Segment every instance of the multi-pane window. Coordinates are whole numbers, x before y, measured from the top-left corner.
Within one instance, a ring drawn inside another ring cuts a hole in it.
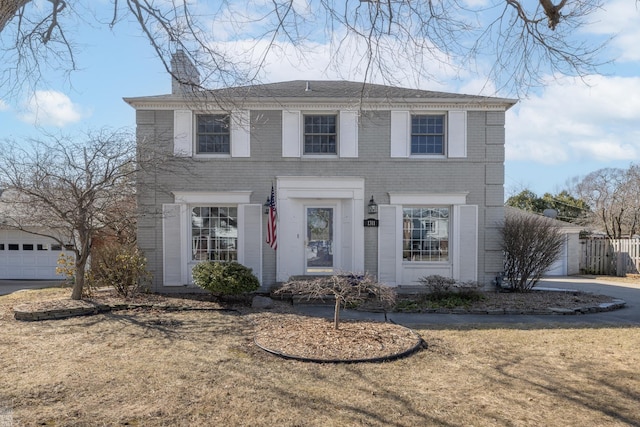
[[[227,114],[217,114],[213,115],[197,115],[197,154],[230,154],[230,116]]]
[[[403,209],[403,261],[448,261],[449,257],[449,218],[450,209],[447,207],[407,207]]]
[[[425,154],[444,155],[444,143],[445,139],[444,130],[445,115],[412,115],[411,146],[411,154]]]
[[[337,135],[336,131],[337,115],[304,115],[304,154],[337,154]]]
[[[198,261],[202,260],[221,261],[237,261],[237,245],[238,239],[237,216],[237,207],[194,207],[191,209],[192,239],[192,260]]]

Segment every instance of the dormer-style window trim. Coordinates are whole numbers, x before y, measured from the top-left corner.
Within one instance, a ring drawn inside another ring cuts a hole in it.
[[[229,112],[222,111],[204,112],[195,112],[191,110],[174,110],[174,156],[181,157],[216,158],[241,157],[250,157],[250,110],[236,110]]]

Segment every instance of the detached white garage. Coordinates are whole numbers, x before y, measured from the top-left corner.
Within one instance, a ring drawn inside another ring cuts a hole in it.
[[[65,278],[56,274],[57,261],[61,253],[68,255],[73,255],[72,251],[65,251],[55,240],[45,237],[31,234],[17,230],[0,229],[0,279],[54,280],[61,280]]]
[[[570,223],[549,218],[549,220],[554,222],[558,227],[564,238],[564,242],[559,257],[552,265],[548,271],[543,275],[548,276],[564,276],[575,275],[580,273],[579,265],[581,252],[579,235],[583,227]],[[536,214],[508,206],[506,206],[504,211],[514,215],[523,215],[528,216]]]

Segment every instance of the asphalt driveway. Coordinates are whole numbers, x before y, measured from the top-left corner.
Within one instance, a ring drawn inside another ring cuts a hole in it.
[[[62,285],[63,281],[41,280],[0,280],[0,295],[4,295],[12,293],[17,291],[31,289],[38,289],[50,287],[57,287]]]

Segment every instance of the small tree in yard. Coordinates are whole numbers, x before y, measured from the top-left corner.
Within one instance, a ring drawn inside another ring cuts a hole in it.
[[[528,292],[539,281],[541,277],[559,257],[563,245],[564,239],[557,225],[551,219],[531,214],[521,214],[507,213],[504,223],[501,229],[502,247],[504,254],[504,272],[507,285],[512,290],[518,292]]]
[[[198,264],[192,268],[193,283],[198,286],[209,291],[218,296],[229,295],[239,295],[256,291],[259,287],[259,282],[256,276],[252,273],[252,269],[234,261],[228,262],[224,262],[206,261]]]
[[[318,278],[307,280],[296,280],[287,282],[274,293],[279,294],[286,294],[299,295],[310,299],[315,298],[322,299],[332,295],[335,299],[334,318],[334,328],[339,330],[340,315],[340,307],[349,304],[356,304],[361,303],[370,298],[374,298],[379,301],[386,307],[390,307],[395,303],[396,295],[393,289],[376,281],[369,275],[360,276],[353,274],[345,274]]]
[[[51,238],[75,253],[75,276],[71,299],[81,299],[88,263],[94,240],[104,229],[118,229],[124,220],[133,218],[137,213],[135,209],[120,209],[135,193],[135,174],[138,166],[134,136],[122,131],[101,130],[88,133],[84,142],[68,138],[51,136],[46,140],[32,140],[30,144],[22,144],[12,141],[3,141],[0,145],[0,188],[10,189],[14,196],[6,203],[12,205],[4,211],[3,222],[8,227]]]

